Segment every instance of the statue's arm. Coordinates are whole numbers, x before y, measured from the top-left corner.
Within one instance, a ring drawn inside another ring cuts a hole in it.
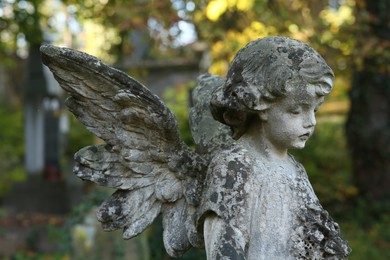
[[[246,259],[246,253],[249,241],[248,228],[249,221],[247,212],[249,184],[248,177],[253,171],[252,165],[247,159],[244,152],[238,149],[231,149],[218,154],[211,162],[208,171],[204,193],[199,210],[199,217],[198,226],[203,232],[208,259]]]
[[[217,215],[213,215],[213,216],[206,218],[204,222],[203,233],[204,231],[204,240],[207,259],[216,259],[218,249],[220,246],[220,239],[222,231],[223,225],[223,220],[219,217]]]
[[[236,228],[228,226],[225,221],[220,217],[214,214],[205,219],[203,228],[204,234],[204,239],[207,258],[208,260],[213,259],[222,259],[226,257],[231,260],[242,260],[246,259],[245,252],[245,241],[244,236],[240,230]]]

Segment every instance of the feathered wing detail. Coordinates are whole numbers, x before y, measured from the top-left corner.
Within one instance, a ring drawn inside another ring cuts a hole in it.
[[[203,74],[197,78],[197,86],[192,94],[192,102],[193,106],[190,110],[189,116],[192,135],[198,152],[207,156],[209,160],[219,151],[227,149],[233,143],[233,139],[231,136],[231,131],[229,127],[215,120],[212,115],[209,106],[211,97],[215,91],[219,91],[223,86],[225,79],[216,75],[208,74]]]
[[[112,68],[90,55],[69,49],[45,45],[41,49],[43,63],[48,66],[60,84],[70,95],[66,102],[69,109],[88,129],[107,143],[103,145],[95,145],[83,148],[75,154],[76,165],[73,171],[82,179],[92,181],[100,185],[118,189],[115,193],[101,205],[97,215],[106,230],[124,229],[124,238],[134,237],[152,223],[159,213],[163,214],[164,234],[164,242],[168,252],[175,257],[191,246],[186,235],[190,225],[181,223],[188,223],[190,208],[199,203],[199,188],[196,187],[207,169],[207,160],[190,150],[181,139],[178,132],[176,120],[171,112],[161,100],[138,82],[121,71]]]

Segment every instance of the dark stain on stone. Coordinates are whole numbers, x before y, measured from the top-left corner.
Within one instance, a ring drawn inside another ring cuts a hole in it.
[[[234,186],[235,179],[234,176],[233,176],[229,174],[226,177],[226,181],[224,187],[228,189],[232,189]]]
[[[302,63],[303,59],[303,55],[305,52],[305,50],[300,48],[299,49],[292,51],[291,52],[288,56],[288,57],[292,62],[293,69],[299,70],[299,65]]]
[[[102,178],[98,178],[96,182],[101,185],[103,186],[107,186],[108,182],[107,178],[101,177]]]
[[[222,242],[220,255],[219,259],[227,259],[234,260],[245,259],[245,257],[241,248],[238,247],[240,246],[236,244],[234,239],[231,239],[235,237],[234,230],[230,227],[228,226],[225,231]]]
[[[210,196],[210,200],[214,203],[217,203],[218,199],[218,194],[219,193],[215,192]]]
[[[87,149],[90,151],[94,153],[97,153],[98,152],[98,148],[95,146],[91,146]]]
[[[233,260],[244,259],[244,257],[239,255],[235,248],[231,245],[227,243],[224,243],[222,247],[223,257],[228,257],[227,259]],[[227,258],[223,258],[221,259],[225,259]]]
[[[287,53],[287,48],[283,46],[279,46],[277,49],[278,52],[281,53]]]

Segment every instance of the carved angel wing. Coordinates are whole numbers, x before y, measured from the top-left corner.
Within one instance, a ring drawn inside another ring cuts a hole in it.
[[[199,202],[199,187],[207,166],[207,161],[184,144],[178,132],[176,118],[161,100],[138,82],[124,73],[104,64],[93,56],[70,49],[44,45],[41,49],[43,63],[48,66],[60,84],[70,95],[66,102],[69,109],[88,129],[107,143],[85,147],[75,154],[76,165],[73,171],[82,179],[92,181],[100,185],[118,189],[115,193],[99,207],[97,216],[106,231],[124,228],[123,237],[127,239],[136,236],[152,223],[159,213],[163,213],[164,241],[167,252],[173,256],[179,255],[188,249],[191,245],[188,238],[192,228],[190,222],[191,208]]]
[[[215,75],[206,73],[198,77],[197,82],[197,86],[192,93],[192,101],[193,107],[190,108],[189,118],[192,135],[198,152],[206,157],[210,160],[217,153],[228,148],[233,143],[233,139],[231,135],[231,131],[229,127],[215,120],[212,115],[209,106],[211,97],[215,91],[219,91],[223,86],[225,79]]]

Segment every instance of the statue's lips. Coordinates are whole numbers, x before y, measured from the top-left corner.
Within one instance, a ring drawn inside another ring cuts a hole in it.
[[[300,139],[304,139],[307,140],[311,135],[310,131],[309,133],[306,133],[299,136]]]

